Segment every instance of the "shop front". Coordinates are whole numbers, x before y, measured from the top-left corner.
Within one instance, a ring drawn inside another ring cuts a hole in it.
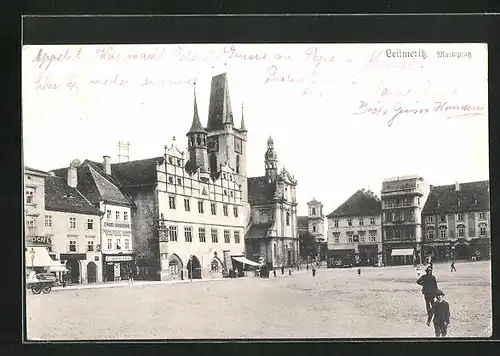
[[[103,254],[103,272],[104,282],[111,282],[115,281],[128,280],[131,275],[134,276],[135,274],[134,257],[134,253],[125,254],[124,252],[119,254]]]
[[[43,246],[27,246],[25,249],[25,256],[26,270],[30,272],[35,271],[36,273],[51,272],[57,272],[65,268],[63,267],[59,261],[52,259],[48,252],[48,248]]]
[[[431,256],[432,261],[446,261],[452,259],[452,254],[451,243],[448,241],[441,241],[439,242],[435,242],[425,243],[422,247],[422,251],[424,258]]]
[[[327,266],[328,268],[341,267],[353,266],[355,263],[355,255],[356,257],[355,249],[340,249],[338,250],[328,250],[328,255]]]
[[[386,264],[391,265],[410,265],[419,260],[418,259],[417,252],[414,244],[405,244],[403,245],[397,245],[387,246],[385,249]]]
[[[66,254],[60,253],[60,260],[65,261],[65,266],[67,269],[67,275],[66,277],[68,282],[72,284],[81,284],[84,278],[84,274],[82,261],[84,261],[87,259],[87,255],[84,253],[64,253]]]
[[[359,256],[359,265],[364,266],[373,266],[378,264],[378,245],[376,244],[362,244],[358,246]]]
[[[470,244],[471,256],[476,258],[474,259],[476,260],[486,260],[491,258],[490,255],[491,248],[489,239],[483,238],[478,238],[476,239],[471,240]]]

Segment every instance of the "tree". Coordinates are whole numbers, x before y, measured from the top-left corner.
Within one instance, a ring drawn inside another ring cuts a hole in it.
[[[309,255],[313,260],[317,255],[318,251],[318,243],[317,241],[312,234],[308,231],[301,231],[300,230],[299,235],[300,255],[303,260],[306,260]]]

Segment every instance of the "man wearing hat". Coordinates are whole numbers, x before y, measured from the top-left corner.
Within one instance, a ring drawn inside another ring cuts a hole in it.
[[[447,334],[447,328],[449,324],[450,314],[449,305],[443,298],[445,294],[440,290],[438,289],[436,293],[436,301],[433,306],[427,320],[426,324],[429,326],[432,319],[434,324],[436,337],[445,337]]]
[[[432,308],[434,304],[434,300],[436,293],[438,289],[436,278],[432,274],[432,268],[427,267],[426,274],[422,276],[417,280],[417,284],[422,285],[422,293],[424,297],[426,305],[427,314],[429,315]]]

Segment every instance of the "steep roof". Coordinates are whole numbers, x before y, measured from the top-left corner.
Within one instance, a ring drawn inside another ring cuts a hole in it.
[[[75,188],[68,186],[65,178],[54,176],[47,176],[45,179],[45,208],[46,210],[95,215],[101,215],[102,213],[99,209],[95,207]]]
[[[187,135],[191,133],[206,133],[206,131],[201,124],[199,117],[198,110],[197,106],[196,93],[194,93],[194,107],[193,120],[192,125]]]
[[[381,214],[381,203],[380,199],[376,197],[370,192],[362,190],[358,190],[349,198],[347,200],[331,213],[327,215],[327,218],[333,217],[352,216],[368,216],[377,215]]]
[[[249,177],[247,185],[248,185],[248,200],[250,204],[259,205],[265,204],[269,204],[273,200],[276,189],[276,185],[274,182],[269,184],[265,176],[261,176],[259,177]]]
[[[110,181],[107,175],[100,170],[93,167],[91,163],[83,167],[88,173],[90,179],[81,180],[82,182],[82,189],[80,189],[80,184],[78,184],[79,190],[83,192],[83,186],[85,185],[92,189],[93,194],[89,195],[83,194],[93,203],[97,203],[101,201],[112,203],[131,205],[130,200],[126,198],[117,185]]]
[[[423,214],[430,213],[438,213],[476,211],[484,211],[490,209],[489,180],[484,181],[480,181],[464,183],[459,183],[459,191],[455,190],[455,185],[433,186],[430,192],[422,211]]]
[[[160,164],[164,162],[164,156],[156,157],[147,159],[111,164],[111,171],[112,175],[123,187],[153,185],[157,183],[157,164]]]
[[[223,129],[225,123],[229,123],[233,126],[233,114],[230,99],[226,72],[225,73],[212,77],[209,106],[209,110],[207,126],[207,130],[214,130]]]

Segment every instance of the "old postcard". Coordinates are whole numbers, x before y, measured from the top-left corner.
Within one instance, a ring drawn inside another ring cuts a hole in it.
[[[27,341],[221,339],[490,337],[492,332],[491,247],[488,141],[488,106],[487,45],[479,43],[407,44],[234,44],[172,45],[29,45],[22,48],[22,88],[24,184],[24,264],[26,335]]]

